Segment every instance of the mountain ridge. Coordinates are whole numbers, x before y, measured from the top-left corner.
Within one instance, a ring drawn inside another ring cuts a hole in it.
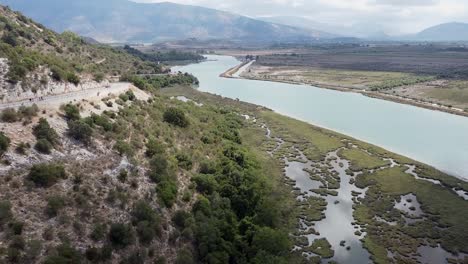
[[[2,0],[0,2],[20,11],[41,23],[59,32],[72,31],[84,36],[93,38],[101,42],[135,42],[152,43],[162,41],[186,39],[190,38],[207,39],[226,39],[242,41],[265,42],[292,41],[296,42],[313,40],[318,38],[314,33],[304,29],[271,23],[223,11],[190,5],[182,5],[168,2],[156,3],[137,3],[124,0],[108,0],[96,2],[87,0],[71,1],[45,0],[40,3],[32,3],[26,0]]]

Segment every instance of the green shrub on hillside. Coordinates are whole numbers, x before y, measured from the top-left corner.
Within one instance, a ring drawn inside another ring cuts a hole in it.
[[[188,126],[189,122],[183,111],[177,108],[171,107],[164,112],[164,121],[174,125],[177,126],[184,128]]]
[[[51,145],[55,145],[58,141],[58,135],[55,130],[51,127],[46,119],[42,118],[41,117],[38,124],[34,127],[33,128],[33,133],[39,141],[39,139],[42,139],[47,140]]]
[[[34,147],[38,152],[45,154],[50,154],[53,147],[53,146],[48,140],[44,139],[38,139]]]
[[[53,218],[51,217],[56,217],[61,209],[65,207],[65,201],[63,197],[59,196],[52,196],[48,198],[47,199],[47,206],[45,211],[48,217]]]
[[[69,72],[66,75],[66,81],[67,81],[75,85],[76,86],[80,83],[80,79],[75,73]]]
[[[73,248],[68,244],[63,244],[61,245],[60,245],[55,249],[54,254],[49,256],[45,258],[44,264],[75,264],[82,263],[83,258],[80,252]]]
[[[90,142],[93,132],[92,128],[85,121],[81,120],[75,120],[73,121],[69,121],[68,124],[68,134],[73,138],[86,144]]]
[[[0,132],[0,156],[1,156],[8,150],[10,143],[10,139],[2,132]]]
[[[11,207],[12,207],[10,202],[6,200],[2,200],[4,201],[0,201],[0,227],[4,224],[9,220],[11,219],[13,215],[11,211]]]
[[[67,119],[68,120],[79,120],[81,117],[80,113],[80,109],[76,105],[72,104],[68,103],[70,104],[62,105],[61,108],[64,112]]]
[[[34,182],[37,187],[49,187],[53,185],[61,179],[66,179],[67,175],[63,166],[56,164],[36,164],[31,168],[27,178],[31,181]]]
[[[147,157],[152,157],[157,154],[163,154],[165,151],[165,149],[163,145],[156,140],[152,138],[147,142],[146,147],[146,151],[145,153]]]
[[[11,108],[7,108],[1,112],[1,119],[3,122],[12,123],[16,122],[20,120],[20,115],[15,109]]]
[[[109,239],[113,246],[117,248],[124,248],[134,243],[135,237],[133,229],[130,225],[119,223],[115,223],[111,225],[109,233]]]

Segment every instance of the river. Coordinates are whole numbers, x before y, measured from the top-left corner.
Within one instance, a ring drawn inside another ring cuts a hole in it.
[[[339,132],[366,142],[374,144],[394,152],[433,166],[443,171],[468,181],[468,118],[446,113],[368,97],[357,93],[342,92],[305,85],[301,85],[240,79],[223,78],[219,76],[222,72],[239,64],[238,60],[233,57],[209,55],[206,62],[173,68],[174,71],[188,72],[196,76],[200,82],[199,90],[265,106],[277,112],[326,128]]]

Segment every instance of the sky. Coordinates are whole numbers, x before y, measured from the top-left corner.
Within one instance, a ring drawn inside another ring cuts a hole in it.
[[[252,17],[269,16],[297,16],[328,24],[349,27],[358,27],[365,31],[384,32],[390,35],[396,35],[414,33],[418,32],[426,28],[437,24],[456,21],[461,22],[468,22],[468,0],[171,0],[171,2],[182,4],[197,5],[232,12]],[[158,0],[132,0],[136,2],[165,2]]]

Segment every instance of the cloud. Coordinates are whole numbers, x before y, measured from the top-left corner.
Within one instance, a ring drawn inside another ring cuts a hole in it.
[[[356,25],[368,33],[385,32],[393,35],[414,33],[437,24],[456,21],[468,22],[468,0],[222,0],[170,0],[173,2],[181,4],[198,5],[254,17],[265,16],[293,16],[306,17],[315,21],[335,26],[345,26],[349,27]],[[165,0],[131,0],[139,2],[162,2]]]

